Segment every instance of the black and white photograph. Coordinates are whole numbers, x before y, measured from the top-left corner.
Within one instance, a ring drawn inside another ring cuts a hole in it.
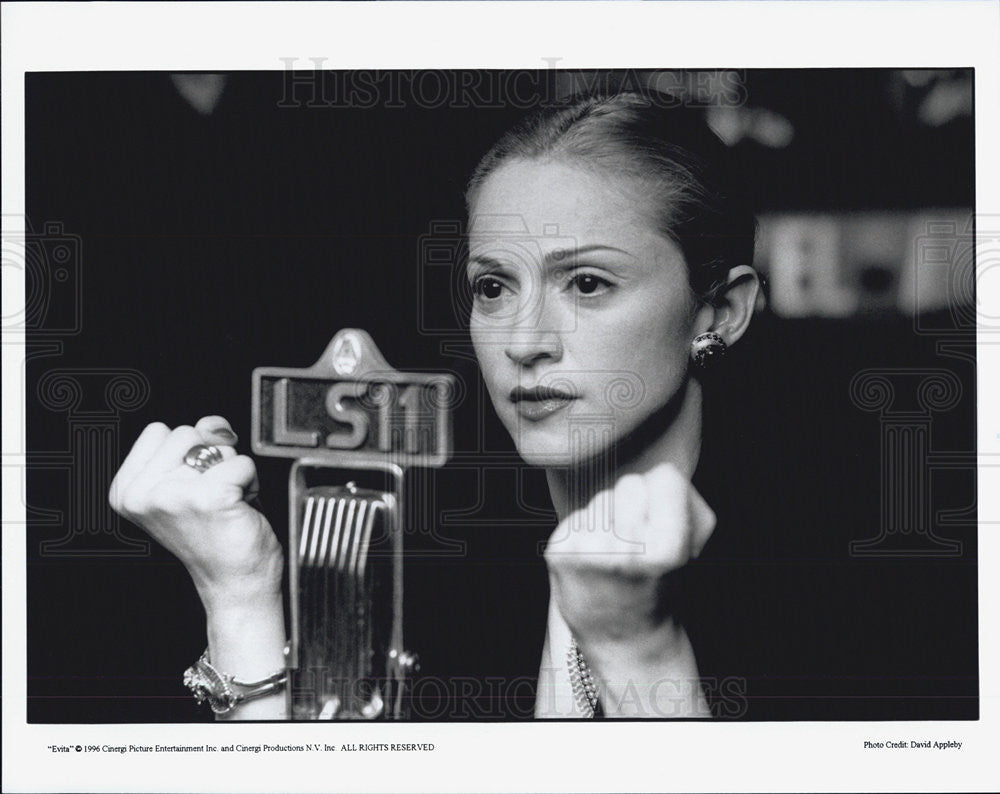
[[[5,582],[23,583],[17,716],[58,787],[74,790],[274,790],[278,766],[353,770],[335,781],[292,779],[285,790],[740,787],[721,778],[678,784],[649,770],[580,776],[603,744],[644,749],[684,733],[715,764],[725,753],[702,745],[727,730],[789,762],[770,742],[816,731],[816,757],[911,766],[907,778],[870,778],[854,785],[897,788],[923,768],[984,752],[995,686],[984,651],[992,570],[982,568],[984,474],[1000,436],[983,400],[985,341],[996,324],[983,278],[996,258],[1000,214],[982,200],[984,117],[995,125],[996,74],[965,60],[742,66],[710,46],[703,61],[656,59],[644,42],[631,64],[619,45],[612,65],[577,66],[545,49],[527,66],[363,66],[286,49],[266,67],[180,61],[149,66],[23,68],[22,202],[4,205],[4,291],[19,279],[18,305],[4,300],[5,414],[18,386],[22,426],[4,425]],[[584,749],[573,777],[522,780],[483,771],[540,748],[555,734]],[[478,746],[482,777],[407,777],[404,765],[453,775],[459,745],[493,736],[518,750]],[[237,778],[137,781],[121,769],[232,769]],[[821,790],[850,783],[779,775],[769,787]],[[398,764],[392,778],[364,778],[362,768]],[[5,661],[5,745],[12,708]],[[743,787],[768,787],[760,770]],[[90,761],[87,773],[54,771]]]

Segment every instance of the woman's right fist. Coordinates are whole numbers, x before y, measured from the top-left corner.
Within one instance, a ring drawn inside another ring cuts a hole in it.
[[[180,426],[172,430],[162,423],[149,424],[136,441],[112,482],[108,499],[115,512],[136,523],[181,560],[189,572],[206,607],[226,605],[263,594],[280,591],[283,562],[281,548],[265,516],[246,503],[257,490],[256,466],[250,457],[237,454],[234,445],[238,438],[224,418],[212,415],[201,419],[195,426]],[[202,473],[183,461],[190,449],[200,444],[217,446],[224,460]]]

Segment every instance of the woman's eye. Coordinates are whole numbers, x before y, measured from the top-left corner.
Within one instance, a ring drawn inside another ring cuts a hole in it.
[[[489,276],[484,276],[477,279],[473,282],[473,292],[475,297],[489,301],[497,300],[502,297],[504,292],[507,288],[505,284],[497,278]]]
[[[579,274],[574,276],[570,279],[570,283],[581,295],[592,295],[602,293],[612,286],[607,280],[591,274]]]

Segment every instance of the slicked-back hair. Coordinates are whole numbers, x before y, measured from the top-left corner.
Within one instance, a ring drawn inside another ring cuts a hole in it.
[[[742,191],[729,150],[707,125],[699,111],[669,103],[658,103],[639,93],[585,94],[536,110],[503,135],[481,160],[467,185],[466,200],[471,214],[478,191],[489,175],[510,160],[551,160],[586,168],[603,175],[626,176],[638,180],[641,211],[648,213],[660,232],[679,246],[688,267],[690,287],[698,300],[709,304],[727,280],[729,270],[739,265],[752,265],[757,224]]]

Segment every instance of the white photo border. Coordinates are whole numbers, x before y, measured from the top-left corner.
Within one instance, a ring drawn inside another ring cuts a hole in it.
[[[434,742],[434,752],[417,754],[253,755],[59,755],[46,748],[52,744],[199,743],[220,739],[212,725],[51,725],[26,723],[25,520],[20,478],[6,475],[24,461],[24,395],[11,387],[22,382],[23,337],[3,338],[3,707],[4,791],[166,791],[745,790],[995,790],[1000,782],[996,761],[1000,720],[1000,536],[1000,414],[1000,344],[980,332],[978,358],[980,720],[972,722],[908,724],[926,736],[963,741],[961,752],[876,754],[862,750],[862,740],[898,733],[899,723],[794,723],[412,724],[342,725],[336,742]],[[743,2],[234,3],[7,3],[2,6],[2,114],[4,235],[17,230],[8,225],[24,215],[24,75],[36,71],[282,70],[291,56],[308,69],[317,57],[326,69],[367,68],[665,68],[973,67],[976,71],[977,213],[1000,235],[1000,67],[997,2]],[[226,741],[248,744],[321,741],[310,724],[228,725]],[[997,276],[981,272],[978,298],[983,316],[1000,316]],[[4,311],[23,303],[23,286],[4,275]],[[332,723],[323,732],[329,742],[337,729]]]

